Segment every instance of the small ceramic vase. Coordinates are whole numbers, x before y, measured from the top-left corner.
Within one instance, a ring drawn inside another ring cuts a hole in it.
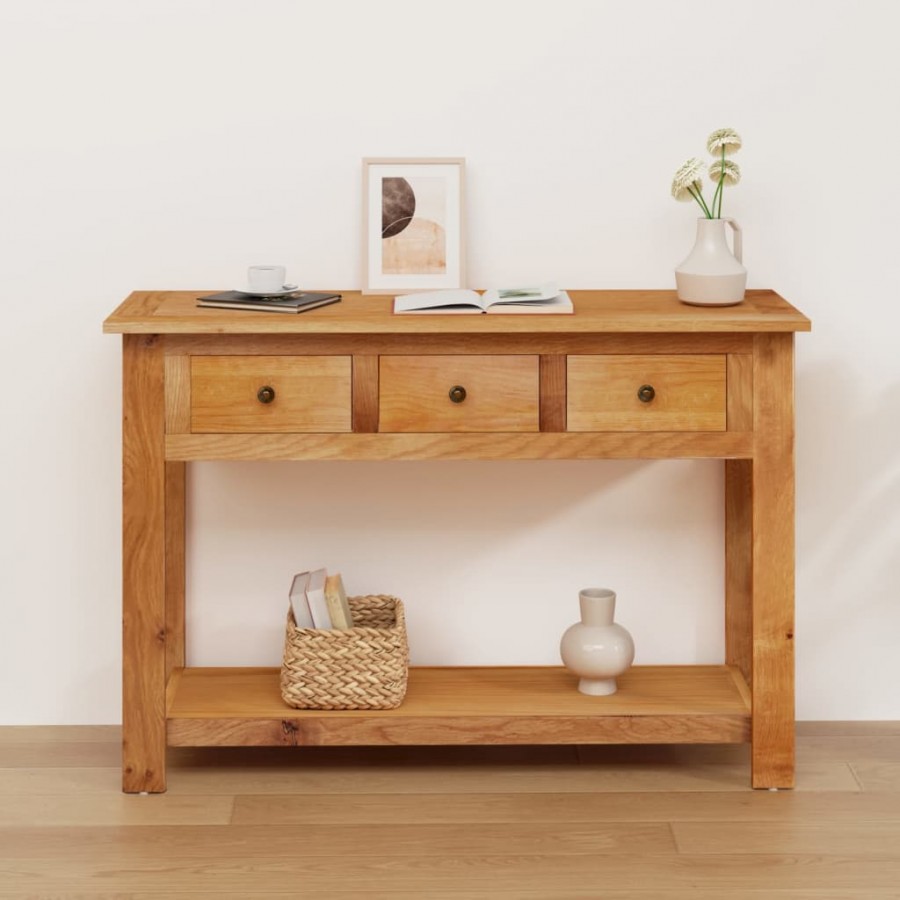
[[[696,241],[691,253],[675,270],[678,299],[692,305],[715,306],[737,305],[744,299],[747,277],[747,271],[742,264],[742,233],[739,225],[732,218],[715,219],[699,218]],[[726,222],[733,228],[734,253],[728,248],[725,231]]]
[[[579,591],[581,621],[568,628],[563,635],[560,644],[560,654],[563,662],[569,670],[580,678],[578,689],[585,694],[600,696],[614,694],[617,689],[616,677],[628,669],[634,658],[634,646],[632,638],[627,630],[614,622],[616,593],[611,590],[599,588],[590,588]]]

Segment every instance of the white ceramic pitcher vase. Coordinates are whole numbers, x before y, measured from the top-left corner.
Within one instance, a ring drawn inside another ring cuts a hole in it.
[[[695,244],[689,256],[675,269],[678,299],[688,304],[708,306],[731,306],[743,301],[746,289],[747,271],[742,262],[742,231],[737,222],[730,218],[707,219],[699,217]],[[724,231],[727,222],[733,231],[734,252],[729,248]]]

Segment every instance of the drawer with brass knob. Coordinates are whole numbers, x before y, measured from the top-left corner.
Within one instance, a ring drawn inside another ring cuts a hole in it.
[[[379,367],[379,432],[537,432],[539,428],[539,357],[535,355],[432,355],[428,356],[381,356]]]
[[[194,356],[191,360],[191,432],[196,433],[236,433],[349,432],[351,428],[351,360],[349,356],[227,356]]]
[[[726,356],[721,354],[698,355],[572,355],[567,358],[567,429],[574,432],[609,431],[724,431],[726,427]]]

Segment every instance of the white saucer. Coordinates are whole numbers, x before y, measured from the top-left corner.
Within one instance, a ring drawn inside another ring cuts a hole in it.
[[[297,285],[284,285],[281,290],[273,291],[258,291],[246,289],[233,289],[237,293],[244,294],[248,296],[265,297],[275,297],[286,296],[297,292],[299,289]]]

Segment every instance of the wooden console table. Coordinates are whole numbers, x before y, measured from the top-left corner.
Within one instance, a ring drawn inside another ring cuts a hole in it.
[[[166,746],[746,742],[752,743],[752,786],[790,788],[794,779],[793,620],[794,543],[793,332],[810,330],[810,321],[772,291],[754,291],[736,308],[700,308],[681,305],[670,291],[572,291],[575,315],[390,315],[390,299],[346,292],[342,303],[296,316],[196,308],[194,292],[135,292],[104,323],[105,332],[123,334],[123,789],[128,792],[166,790]],[[725,460],[725,661],[721,666],[652,666],[631,668],[612,697],[583,697],[562,667],[413,668],[404,705],[391,711],[296,711],[281,702],[277,668],[190,668],[185,663],[185,464],[194,460],[465,459],[721,458]]]

